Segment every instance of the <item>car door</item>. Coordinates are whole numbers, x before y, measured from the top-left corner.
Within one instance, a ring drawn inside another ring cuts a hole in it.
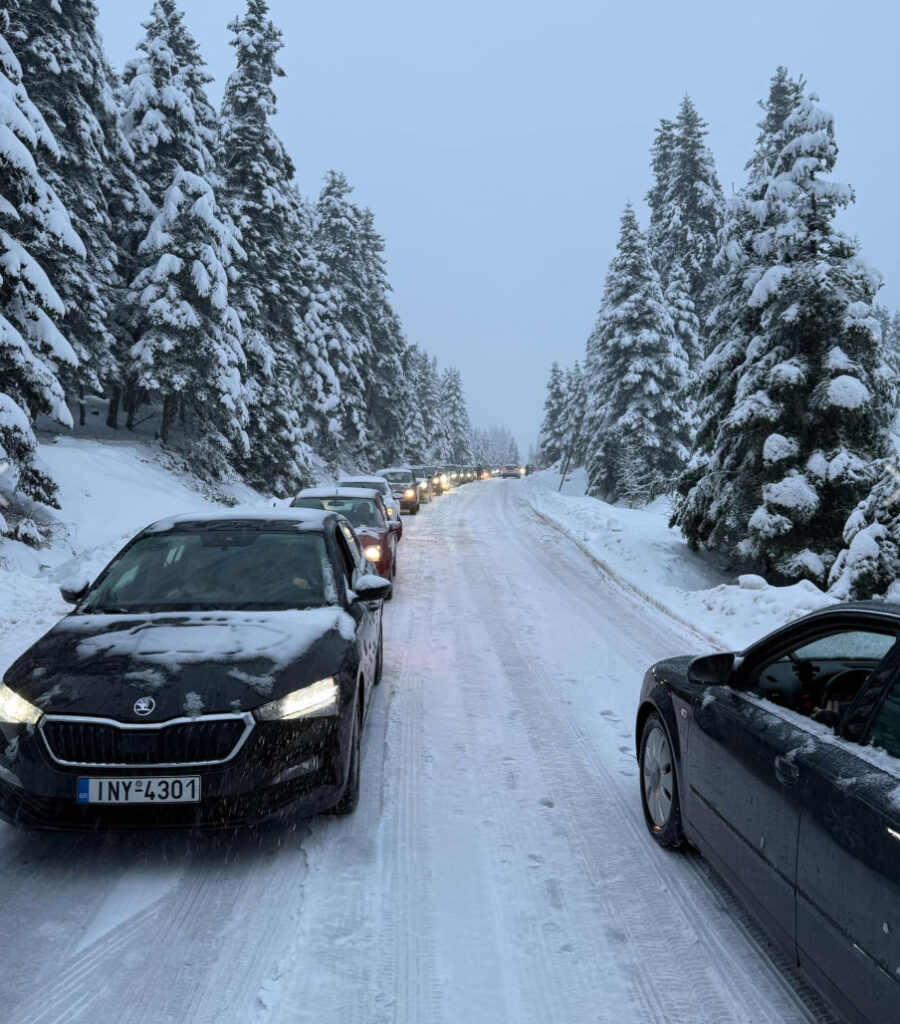
[[[900,652],[896,649],[873,676],[868,685],[884,691],[859,744],[845,739],[830,742],[828,754],[813,767],[810,798],[801,815],[798,852],[797,906],[797,939],[800,964],[847,1015],[878,1023],[900,1018],[900,678]]]
[[[823,727],[807,718],[821,699],[829,681],[842,673],[857,673],[861,682],[882,660],[896,643],[892,629],[863,626],[857,618],[841,623],[825,624],[788,631],[748,652],[744,663],[735,675],[735,687],[711,687],[695,703],[688,745],[688,820],[700,834],[702,844],[750,909],[791,956],[796,956],[795,894],[798,838],[802,807],[810,800],[811,771],[829,748],[820,741]]]
[[[353,602],[348,604],[348,610],[357,623],[357,638],[366,689],[365,701],[367,707],[369,693],[373,685],[376,668],[382,606],[380,601]],[[359,577],[372,574],[372,565],[365,557],[354,532],[348,523],[342,520],[335,536],[345,564],[348,590],[352,592]]]
[[[727,687],[711,687],[695,703],[689,732],[686,807],[691,830],[699,833],[699,845],[748,907],[791,957],[795,956],[795,928],[794,895],[797,843],[809,734],[802,724],[791,721],[754,694],[739,692]]]

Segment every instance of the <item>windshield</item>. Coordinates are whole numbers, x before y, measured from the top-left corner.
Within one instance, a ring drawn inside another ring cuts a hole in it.
[[[344,515],[354,527],[365,527],[378,528],[383,524],[376,504],[374,499],[341,497],[298,497],[292,503],[292,507],[320,509]]]
[[[281,610],[317,607],[337,603],[337,588],[322,534],[277,532],[242,529],[160,534],[141,537],[114,560],[78,610],[93,613],[119,613],[200,610]]]
[[[395,483],[408,483],[413,481],[414,479],[412,472],[404,470],[405,471],[388,471],[382,475],[390,482]]]

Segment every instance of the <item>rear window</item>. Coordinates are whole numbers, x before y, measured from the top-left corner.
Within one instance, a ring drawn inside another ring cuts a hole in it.
[[[298,497],[292,503],[292,507],[318,509],[337,513],[343,515],[355,527],[369,527],[376,528],[381,526],[382,522],[380,514],[374,499],[341,497]]]
[[[382,475],[390,482],[395,483],[408,483],[414,481],[414,477],[411,471],[390,471]]]

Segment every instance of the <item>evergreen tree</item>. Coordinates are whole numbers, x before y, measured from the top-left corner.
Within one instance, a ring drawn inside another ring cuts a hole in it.
[[[569,457],[571,466],[584,465],[586,450],[586,443],[584,427],[587,401],[586,387],[584,374],[577,360],[566,373],[564,383],[564,390],[566,398],[564,411],[561,420],[561,435],[563,439],[563,457]]]
[[[520,451],[517,443],[512,437],[507,448],[505,463],[508,465],[517,466],[520,464]]]
[[[472,435],[470,422],[459,371],[454,368],[448,368],[442,373],[441,382],[443,416],[447,439],[448,462],[452,464],[466,464],[471,463]]]
[[[73,424],[57,374],[57,367],[77,365],[77,357],[58,325],[64,313],[64,304],[38,260],[55,245],[81,259],[86,253],[62,202],[39,171],[36,158],[42,149],[52,157],[60,155],[55,139],[24,86],[21,67],[8,42],[9,12],[0,10],[0,269],[0,462],[9,462],[17,472],[17,489],[34,500],[55,504],[56,487],[51,478],[37,466],[33,419],[39,413],[47,413],[66,426]],[[8,533],[8,525],[0,514],[0,531]]]
[[[360,237],[369,339],[368,358],[363,368],[367,405],[366,420],[369,443],[369,461],[384,465],[396,464],[404,458],[408,445],[405,401],[408,393],[405,380],[404,355],[407,347],[400,321],[389,301],[390,285],[388,281],[384,258],[384,239],[375,231],[373,213],[367,209],[361,214]]]
[[[687,372],[686,357],[677,340],[658,276],[651,263],[648,249],[630,203],[623,214],[617,252],[608,271],[601,310],[588,347],[588,373],[586,385],[589,396],[588,470],[590,491],[613,502],[621,492],[619,452],[630,444],[645,471],[653,477],[655,492],[665,489],[687,458],[688,420],[680,404]]]
[[[64,363],[59,366],[60,378],[67,390],[79,396],[83,424],[85,394],[101,394],[119,377],[111,322],[120,300],[122,281],[110,207],[120,195],[123,180],[127,182],[129,158],[119,125],[111,74],[104,57],[96,28],[97,10],[93,0],[18,0],[11,8],[11,38],[20,58],[25,86],[57,142],[58,155],[40,149],[36,155],[38,170],[69,211],[74,228],[85,245],[85,256],[51,246],[41,260],[66,308],[60,325],[78,357],[77,367]]]
[[[337,413],[339,420],[340,455],[354,464],[366,461],[369,444],[367,421],[368,402],[365,372],[373,363],[375,354],[370,336],[370,311],[363,241],[363,214],[349,199],[351,188],[342,174],[331,171],[327,175],[317,206],[316,252],[323,269],[322,285],[327,298],[327,320],[330,327],[328,358],[339,387],[340,403]],[[371,247],[375,245],[373,232],[369,240],[370,258],[378,256]]]
[[[162,401],[161,442],[168,446],[176,415],[180,413],[195,469],[201,476],[220,476],[227,472],[232,455],[245,455],[248,442],[244,430],[247,416],[241,374],[244,363],[239,318],[229,304],[229,268],[235,254],[241,252],[231,224],[220,219],[213,190],[206,179],[179,168],[140,250],[147,263],[133,284],[133,306],[137,312],[133,355],[138,385]]]
[[[405,457],[413,464],[423,464],[432,454],[432,438],[428,433],[422,413],[420,397],[424,384],[423,371],[427,358],[417,346],[411,345],[405,349],[403,357],[403,374],[402,381],[404,390],[400,406],[405,418],[405,436],[404,445]],[[445,461],[442,452],[435,456],[435,461],[441,462]]]
[[[563,373],[557,362],[552,362],[544,407],[545,415],[542,423],[539,442],[542,461],[548,465],[556,462],[565,455],[566,445],[563,423],[566,410],[567,395],[565,390]]]
[[[711,307],[714,278],[712,265],[718,246],[718,233],[722,225],[723,198],[712,154],[706,144],[707,127],[690,98],[685,96],[674,122],[663,120],[658,130],[651,157],[654,182],[647,196],[651,211],[649,238],[654,262],[666,291],[677,268],[684,271],[688,294],[702,325]],[[697,355],[691,351],[686,351],[693,364],[697,366]]]
[[[727,202],[720,249],[713,263],[717,276],[717,303],[709,316],[709,343],[711,350],[698,381],[697,428],[692,462],[679,479],[673,521],[679,525],[691,546],[737,552],[739,543],[746,538],[747,523],[756,506],[762,455],[759,444],[734,415],[738,402],[738,390],[747,348],[760,331],[761,310],[749,303],[750,292],[766,271],[766,256],[755,248],[756,232],[762,230],[756,211],[763,209],[766,191],[779,151],[779,141],[784,123],[798,105],[804,86],[803,80],[791,80],[785,67],[779,67],[771,80],[768,98],[759,104],[763,112],[754,152],[747,164],[748,183]],[[767,212],[769,226],[774,226],[773,210]]]
[[[240,231],[246,257],[237,263],[238,276],[232,300],[242,320],[247,368],[250,452],[242,467],[251,483],[286,494],[309,478],[314,461],[313,444],[332,462],[340,445],[339,385],[328,359],[328,326],[324,321],[327,300],[321,278],[323,273],[312,244],[316,230],[315,213],[303,205],[293,182],[294,166],[272,126],[277,107],[273,83],[283,73],[276,60],[283,41],[279,30],[269,21],[266,0],[248,0],[245,15],[230,22],[237,65],[227,82],[223,99],[220,149],[223,202]]]
[[[687,499],[679,515],[689,539],[715,546],[729,545],[738,556],[753,558],[780,579],[824,581],[836,557],[845,520],[871,486],[872,462],[884,454],[889,408],[887,380],[872,303],[880,278],[859,259],[857,243],[833,228],[834,215],[853,200],[852,190],[830,179],[837,153],[831,116],[780,68],[775,76],[747,189],[737,200],[723,256],[728,266],[722,303],[712,318],[719,341],[710,363],[701,435],[709,455],[686,491]]]

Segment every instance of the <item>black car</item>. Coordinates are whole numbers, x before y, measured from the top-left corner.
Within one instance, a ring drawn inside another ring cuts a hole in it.
[[[378,470],[376,475],[382,477],[387,480],[400,507],[401,511],[406,511],[414,515],[418,513],[420,505],[420,491],[418,481],[409,467],[394,467]]]
[[[687,839],[705,855],[745,905],[836,1008],[851,1020],[878,1024],[897,1019],[900,1002],[900,643],[900,604],[859,602],[838,605],[793,622],[741,653],[676,658],[655,664],[644,677],[636,728],[644,816],[651,834],[662,846],[677,847]]]
[[[0,816],[18,826],[53,829],[233,826],[296,813],[352,812],[359,796],[361,736],[372,688],[379,680],[382,663],[382,600],[391,584],[373,574],[343,516],[299,509],[192,515],[165,520],[142,531],[111,562],[93,585],[63,595],[77,606],[13,664],[0,684]]]

